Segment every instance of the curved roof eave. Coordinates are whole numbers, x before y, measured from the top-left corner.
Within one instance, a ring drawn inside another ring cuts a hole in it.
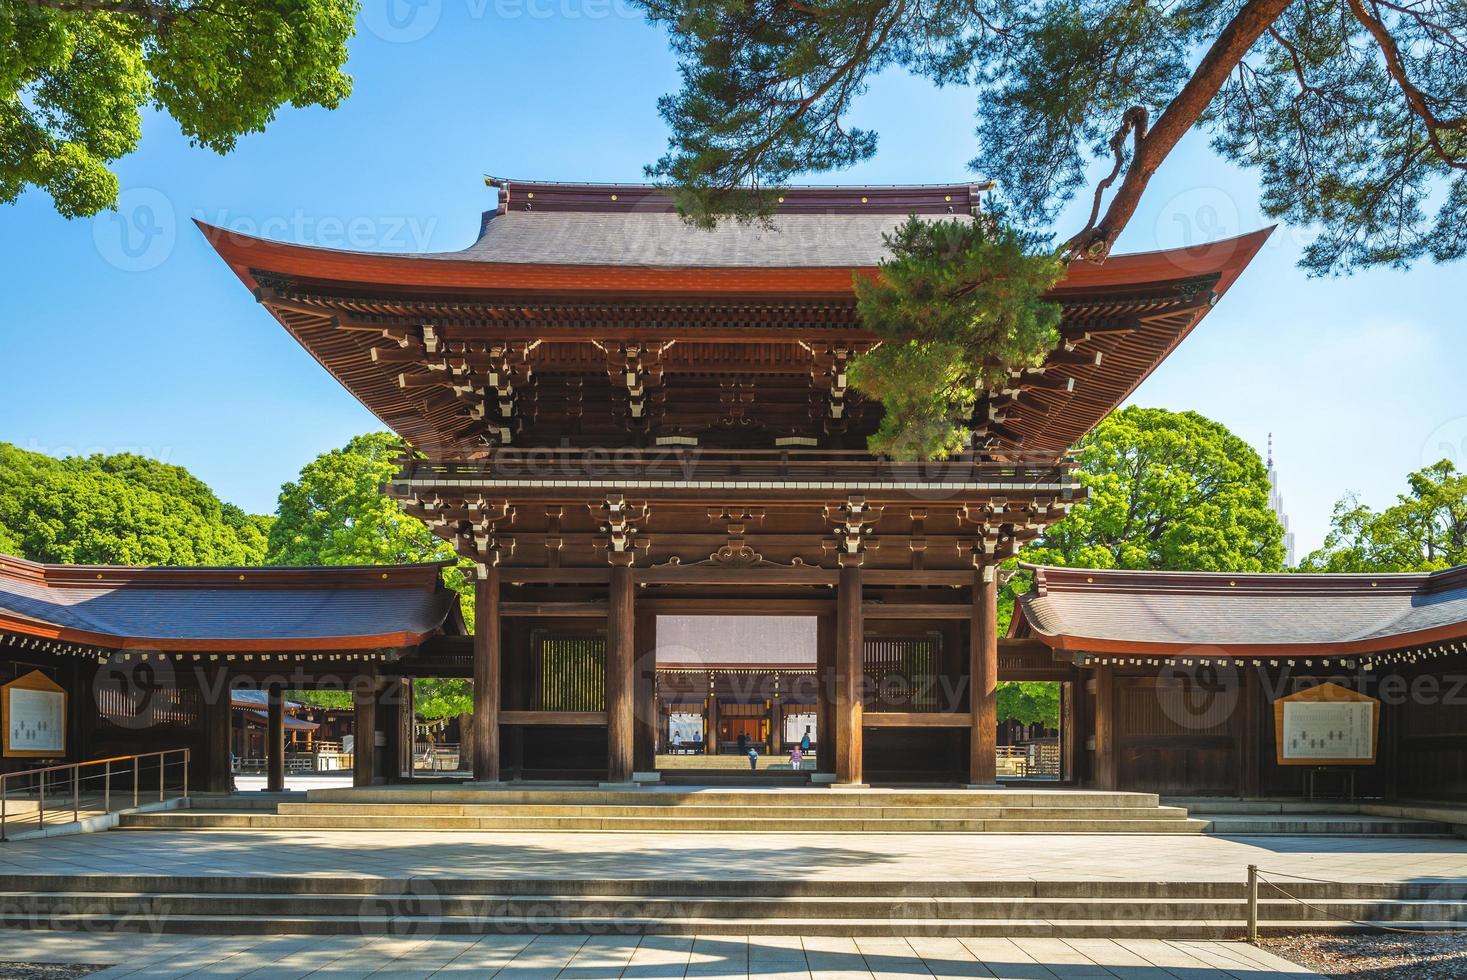
[[[549,290],[596,294],[635,293],[846,295],[851,293],[854,274],[873,275],[877,266],[780,267],[776,266],[738,267],[500,263],[435,255],[430,261],[421,255],[359,252],[277,242],[196,221],[201,232],[235,273],[252,291],[261,288],[254,272],[268,272],[319,283],[492,293]],[[1056,293],[1083,292],[1214,274],[1221,276],[1216,291],[1220,297],[1257,253],[1274,229],[1270,227],[1195,247],[1111,256],[1102,266],[1073,262]]]

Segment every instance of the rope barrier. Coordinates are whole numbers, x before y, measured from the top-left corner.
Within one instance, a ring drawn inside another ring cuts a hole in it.
[[[1260,884],[1266,885],[1285,898],[1300,906],[1322,914],[1331,921],[1344,922],[1386,932],[1410,935],[1456,935],[1467,931],[1467,925],[1445,929],[1405,928],[1395,927],[1379,922],[1340,918],[1329,910],[1309,902],[1287,891],[1277,882],[1264,876],[1272,876],[1306,882],[1335,885],[1348,883],[1271,871],[1264,871],[1251,864],[1248,869],[1248,942],[1256,944],[1258,940],[1258,890]]]

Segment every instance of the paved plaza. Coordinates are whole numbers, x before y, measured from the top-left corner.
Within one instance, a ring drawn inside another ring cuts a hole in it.
[[[890,977],[1001,978],[1005,980],[1068,980],[1072,978],[1122,978],[1128,980],[1310,980],[1318,975],[1243,943],[1119,940],[891,938],[711,937],[510,936],[421,938],[315,937],[234,938],[55,934],[0,932],[0,961],[118,964],[91,976],[94,980],[247,977],[251,980],[292,980],[303,977],[388,980],[435,977],[514,978],[779,978],[783,980],[873,980]]]
[[[1351,882],[1467,880],[1467,840],[1392,838],[1037,835],[809,834],[523,833],[376,831],[200,831],[113,832],[16,841],[0,846],[0,874],[252,876],[260,875],[476,878],[525,877],[579,879],[641,878],[907,881],[996,880],[1242,881],[1250,863],[1272,872]]]

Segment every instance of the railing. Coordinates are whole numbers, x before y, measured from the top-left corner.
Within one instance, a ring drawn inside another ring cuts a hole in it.
[[[12,827],[40,829],[80,821],[85,816],[95,816],[167,800],[171,791],[175,798],[187,798],[191,749],[182,748],[4,773],[0,773],[0,841],[7,841]]]
[[[415,771],[448,772],[459,771],[461,763],[461,749],[458,743],[433,743],[417,742],[414,747],[413,762]]]

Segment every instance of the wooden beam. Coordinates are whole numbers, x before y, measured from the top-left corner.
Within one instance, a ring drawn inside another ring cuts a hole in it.
[[[608,724],[608,713],[604,711],[548,711],[526,710],[502,710],[499,714],[500,725],[535,726],[585,727],[602,727]]]
[[[499,615],[506,618],[528,617],[537,618],[605,618],[608,614],[608,604],[599,601],[555,602],[530,602],[506,601],[499,604]]]
[[[969,620],[972,615],[972,606],[968,603],[936,603],[862,602],[862,612],[863,618],[883,620],[929,620],[938,619]]]
[[[484,566],[475,584],[475,629],[473,647],[473,706],[472,769],[474,780],[481,782],[497,782],[499,778],[499,716],[501,697],[501,576],[498,566]]]
[[[893,712],[872,710],[864,713],[862,725],[867,728],[970,728],[972,724],[971,714],[967,712]]]

